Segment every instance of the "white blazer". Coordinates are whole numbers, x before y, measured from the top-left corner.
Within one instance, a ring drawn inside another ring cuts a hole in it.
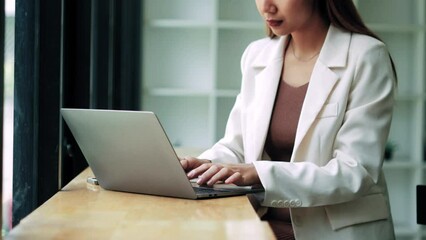
[[[388,51],[383,43],[371,37],[342,31],[334,26],[330,26],[325,41],[313,70],[299,119],[291,162],[269,161],[263,150],[283,63],[283,52],[286,42],[286,36],[274,39],[265,38],[251,43],[244,52],[241,62],[242,76],[242,88],[229,117],[224,138],[198,157],[216,162],[239,163],[253,163],[266,192],[258,196],[261,200],[261,205],[267,207],[289,207],[296,239],[346,239],[395,239],[387,189],[382,169],[384,150],[390,127],[394,102],[395,79],[392,70]]]

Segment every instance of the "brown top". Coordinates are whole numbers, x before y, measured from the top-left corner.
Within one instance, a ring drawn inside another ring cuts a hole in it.
[[[265,144],[265,150],[273,161],[290,161],[291,156],[294,144],[297,127],[303,103],[307,91],[308,83],[299,87],[292,87],[282,80],[280,82],[276,97],[267,137]]]
[[[272,160],[273,161],[290,161],[294,145],[295,137],[302,106],[307,91],[308,83],[299,87],[293,87],[289,85],[284,81],[280,81],[279,87],[276,96],[274,108],[272,114],[267,137],[265,144],[265,150]],[[273,221],[277,220],[283,222],[291,223],[290,213],[288,208],[270,208],[267,213],[263,218],[263,220]],[[285,234],[291,235],[293,233],[289,232]]]

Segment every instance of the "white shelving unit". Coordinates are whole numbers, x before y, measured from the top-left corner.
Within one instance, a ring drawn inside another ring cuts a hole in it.
[[[426,168],[424,152],[424,137],[425,127],[424,123],[425,101],[425,36],[426,32],[425,17],[425,0],[420,0],[357,0],[357,6],[364,20],[386,43],[394,59],[398,75],[398,90],[397,101],[389,140],[397,144],[394,158],[386,162],[384,166],[389,188],[392,212],[396,229],[397,239],[426,239],[424,232],[416,222],[416,185],[426,183]]]
[[[145,0],[143,8],[144,13],[143,32],[143,89],[142,110],[151,110],[157,113],[173,144],[177,147],[196,149],[206,149],[223,136],[227,118],[240,87],[240,58],[248,42],[265,37],[264,25],[255,6],[255,1],[241,0]],[[394,59],[399,77],[397,102],[390,137],[397,146],[393,159],[385,162],[384,168],[388,182],[397,239],[426,239],[425,229],[416,224],[416,184],[426,184],[426,166],[424,154],[425,132],[424,118],[426,94],[425,89],[425,61],[426,43],[425,0],[356,0],[355,2],[364,20],[386,43]]]
[[[152,110],[156,112],[169,135],[171,141],[175,146],[184,147],[208,148],[223,135],[228,115],[239,91],[241,76],[239,69],[240,58],[248,43],[265,36],[265,30],[255,7],[255,1],[239,0],[146,0],[144,6],[144,16],[143,78],[143,110]]]

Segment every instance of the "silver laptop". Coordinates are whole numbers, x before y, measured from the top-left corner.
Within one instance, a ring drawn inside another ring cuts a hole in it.
[[[172,146],[156,115],[152,112],[140,111],[103,110],[85,109],[68,109],[62,108],[61,112],[64,119],[71,131],[101,187],[111,190],[147,194],[182,198],[193,199],[241,195],[262,191],[262,188],[252,186],[240,187],[233,185],[220,184],[214,187],[200,186],[188,179]]]

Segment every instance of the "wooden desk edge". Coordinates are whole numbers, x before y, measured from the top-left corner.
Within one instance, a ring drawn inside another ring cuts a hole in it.
[[[229,198],[219,198],[215,200],[187,200],[136,194],[123,193],[104,190],[100,188],[98,194],[86,189],[86,178],[94,175],[88,167],[50,199],[22,220],[4,239],[74,239],[113,238],[131,237],[139,236],[142,228],[146,236],[153,237],[165,237],[163,227],[174,228],[168,236],[174,239],[184,239],[202,237],[207,229],[218,237],[214,239],[237,239],[249,237],[259,239],[275,239],[269,225],[258,218],[248,198],[244,196]],[[159,204],[166,208],[170,208],[170,211],[162,212],[158,215],[166,215],[162,218],[156,215],[145,217],[147,209],[140,209],[145,200],[145,204],[155,203],[152,208]],[[189,214],[188,218],[182,221],[183,216],[175,213],[175,206],[183,206],[182,213]],[[128,201],[130,203],[111,207],[107,205],[118,200]],[[91,227],[86,225],[91,222],[90,217],[101,215],[100,221],[96,221]],[[92,204],[99,199],[105,199],[97,203],[95,210],[81,204]],[[193,228],[195,233],[189,235],[181,230],[187,228]],[[216,211],[217,207],[226,208],[228,203],[235,204],[224,211]],[[116,226],[117,222],[130,221],[130,224]],[[126,212],[122,210],[123,206],[132,208]],[[108,216],[114,216],[111,218],[102,218],[103,215]],[[239,212],[234,207],[238,207],[243,210]],[[194,209],[194,214],[187,210]],[[235,216],[231,214],[240,214],[241,217]],[[242,198],[247,200],[241,202]],[[87,198],[91,200],[86,202]]]

